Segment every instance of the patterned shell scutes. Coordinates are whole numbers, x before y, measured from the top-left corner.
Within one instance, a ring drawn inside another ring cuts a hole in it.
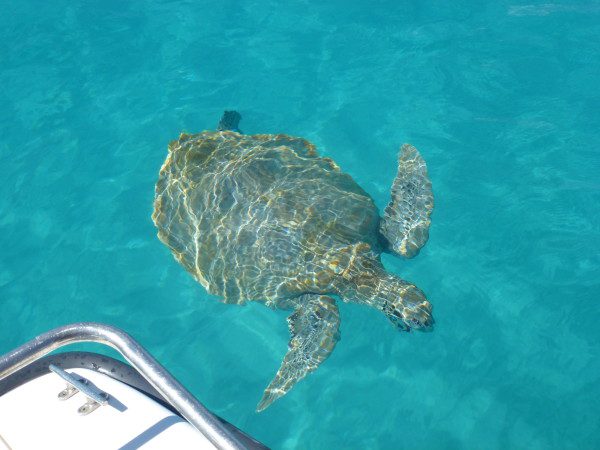
[[[210,293],[224,297],[227,303],[242,303],[247,300],[264,300],[271,304],[307,292],[331,292],[332,276],[344,270],[355,245],[377,247],[378,212],[369,195],[362,189],[330,159],[318,157],[314,145],[305,140],[285,135],[242,135],[235,132],[223,131],[181,136],[169,145],[169,154],[163,166],[157,183],[153,219],[159,230],[158,236],[172,251],[175,257]]]

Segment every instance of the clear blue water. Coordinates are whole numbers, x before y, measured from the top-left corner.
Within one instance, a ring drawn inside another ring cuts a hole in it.
[[[0,353],[51,327],[85,319],[122,326],[148,348],[210,408],[274,448],[487,448],[599,448],[600,330],[598,326],[600,291],[600,2],[537,3],[456,1],[307,2],[159,1],[137,2],[1,1],[0,6]],[[158,240],[150,218],[154,185],[169,142],[183,130],[194,132],[214,127],[225,107],[240,110],[244,132],[283,132],[308,138],[370,192],[380,207],[386,205],[400,143],[413,142],[427,160],[436,198],[430,242],[416,259],[407,262],[386,256],[386,267],[421,286],[433,304],[438,327],[432,334],[398,334],[378,312],[352,304],[341,304],[342,340],[325,364],[264,413],[255,414],[254,407],[278,366],[287,346],[286,313],[254,304],[244,307],[220,304],[193,281]]]

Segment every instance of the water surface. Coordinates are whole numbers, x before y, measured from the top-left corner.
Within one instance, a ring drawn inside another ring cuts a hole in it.
[[[428,7],[419,1],[331,2],[201,1],[95,2],[51,1],[0,2],[0,167],[0,353],[52,327],[74,321],[93,320],[123,327],[136,337],[211,409],[274,448],[487,448],[593,448],[599,446],[600,375],[598,312],[600,261],[600,93],[600,3],[432,2]],[[224,108],[236,108],[244,116],[241,126],[246,133],[283,132],[308,138],[356,179],[382,208],[388,201],[398,147],[405,141],[416,145],[427,160],[436,198],[430,241],[417,258],[408,262],[385,256],[386,267],[422,287],[434,305],[437,328],[432,334],[398,334],[378,312],[352,304],[341,304],[342,338],[330,360],[264,413],[254,414],[255,405],[277,369],[288,342],[286,314],[254,304],[244,307],[220,304],[189,277],[155,236],[151,216],[154,184],[169,142],[182,131],[195,132],[214,127]]]

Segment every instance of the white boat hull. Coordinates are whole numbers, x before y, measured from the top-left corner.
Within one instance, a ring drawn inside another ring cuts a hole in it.
[[[0,449],[20,450],[25,449],[119,449],[128,450],[141,448],[146,449],[215,449],[214,445],[186,421],[151,398],[128,385],[103,374],[85,368],[67,369],[67,372],[89,380],[91,385],[109,394],[108,404],[100,406],[87,415],[80,415],[77,410],[88,400],[81,391],[64,401],[58,400],[58,394],[66,388],[66,382],[54,373],[48,373],[25,383],[0,396]]]

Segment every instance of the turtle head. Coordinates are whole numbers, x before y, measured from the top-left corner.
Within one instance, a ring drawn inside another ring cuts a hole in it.
[[[431,331],[435,322],[432,315],[432,307],[421,290],[409,283],[393,283],[399,286],[389,292],[395,295],[388,295],[383,304],[383,311],[391,322],[401,331],[409,331],[414,330],[427,331]]]
[[[432,307],[422,291],[412,284],[386,271],[378,258],[374,258],[367,254],[352,258],[351,264],[344,272],[342,282],[337,284],[336,289],[341,296],[348,301],[354,301],[371,306],[383,312],[392,323],[401,331],[419,330],[424,331],[429,331],[433,330],[434,320],[432,314]]]

